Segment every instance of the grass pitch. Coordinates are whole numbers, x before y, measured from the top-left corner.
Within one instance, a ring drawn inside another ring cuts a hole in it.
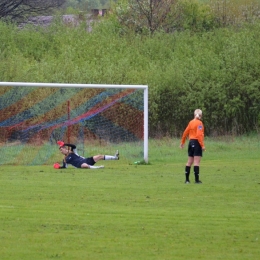
[[[0,228],[1,247],[0,248],[1,260],[28,259],[88,259],[93,260],[108,259],[138,259],[143,260],[159,259],[215,259],[259,259],[260,251],[260,206],[260,174],[260,149],[258,140],[254,138],[241,138],[237,140],[206,140],[207,150],[204,154],[201,164],[201,175],[202,185],[193,184],[193,175],[189,185],[184,184],[184,168],[187,157],[187,151],[178,149],[178,140],[150,142],[150,165],[136,165],[127,163],[123,160],[101,162],[107,167],[97,170],[83,170],[71,168],[64,170],[55,170],[50,166],[37,166],[21,167],[1,166]]]

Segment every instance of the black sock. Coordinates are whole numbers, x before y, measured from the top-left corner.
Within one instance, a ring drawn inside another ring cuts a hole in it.
[[[194,170],[195,180],[197,183],[199,180],[199,166],[194,166]]]
[[[189,181],[190,169],[192,167],[188,166],[187,166],[186,165],[185,170],[186,181]]]

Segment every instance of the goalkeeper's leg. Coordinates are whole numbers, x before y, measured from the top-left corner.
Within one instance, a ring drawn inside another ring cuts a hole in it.
[[[94,164],[100,160],[119,160],[119,154],[118,150],[117,150],[114,156],[110,155],[96,155],[92,157],[88,158],[86,158],[86,162],[81,165],[81,168],[86,168],[93,169],[104,168],[104,166],[103,165],[99,166],[94,166]]]
[[[90,165],[86,163],[83,163],[81,166],[81,168],[93,169],[97,169],[104,168],[104,166],[102,165],[98,166]]]
[[[96,162],[100,160],[119,160],[119,151],[117,150],[114,156],[110,155],[97,155],[93,156],[94,161]]]
[[[103,165],[99,166],[93,166],[89,165],[89,168],[92,169],[97,169],[104,168],[104,166]]]

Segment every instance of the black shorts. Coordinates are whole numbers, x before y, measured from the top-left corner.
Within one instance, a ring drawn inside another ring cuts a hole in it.
[[[91,166],[92,166],[96,163],[93,158],[94,157],[90,157],[85,159],[85,163],[86,163]]]
[[[201,146],[198,141],[197,139],[192,139],[189,141],[188,150],[188,155],[189,157],[200,156],[202,157],[202,150]]]

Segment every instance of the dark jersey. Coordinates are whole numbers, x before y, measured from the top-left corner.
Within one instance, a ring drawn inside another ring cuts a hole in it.
[[[80,156],[74,153],[70,153],[69,155],[65,157],[65,162],[68,164],[70,164],[74,166],[75,167],[80,168],[83,163],[86,163],[86,158]]]

